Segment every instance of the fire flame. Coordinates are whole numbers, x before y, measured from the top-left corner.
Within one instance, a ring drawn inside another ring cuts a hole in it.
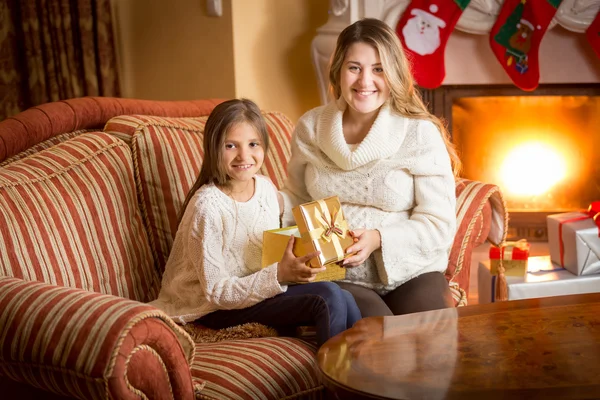
[[[519,145],[506,156],[501,167],[501,177],[504,183],[503,187],[513,195],[530,196],[539,195],[545,193],[567,176],[566,162],[560,152],[545,144],[537,142],[532,142]]]

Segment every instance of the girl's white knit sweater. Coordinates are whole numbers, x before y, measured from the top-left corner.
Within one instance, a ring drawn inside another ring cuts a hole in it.
[[[341,98],[336,102],[311,110],[299,120],[292,139],[292,154],[288,167],[288,178],[282,191],[285,204],[284,224],[294,224],[290,208],[297,204],[334,195],[338,196],[351,229],[377,229],[381,236],[381,248],[373,253],[362,265],[347,269],[345,280],[371,288],[383,295],[407,281],[424,273],[436,271],[444,272],[447,267],[449,250],[453,242],[456,226],[455,203],[455,184],[449,156],[439,130],[430,121],[409,119],[392,113],[387,104],[382,107],[368,134],[354,150],[345,142],[342,127],[342,115],[348,104]]]
[[[165,270],[158,299],[150,303],[164,311],[172,318],[181,323],[192,321],[216,310],[246,308],[286,291],[287,286],[281,286],[277,279],[277,263],[261,269],[262,242],[263,231],[279,228],[279,206],[275,186],[264,177],[257,175],[255,179],[255,193],[248,202],[237,202],[225,194],[213,184],[203,185],[191,199],[181,220]]]

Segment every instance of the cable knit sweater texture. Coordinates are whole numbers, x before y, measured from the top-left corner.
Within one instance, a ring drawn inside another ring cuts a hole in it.
[[[236,202],[213,184],[203,185],[191,199],[181,220],[165,270],[158,299],[150,303],[164,311],[172,318],[181,323],[190,322],[216,310],[239,309],[249,307],[287,290],[287,286],[281,286],[277,279],[277,263],[261,269],[263,231],[279,228],[279,206],[275,186],[266,178],[257,174],[255,178],[255,193],[248,202]]]
[[[362,265],[347,269],[345,281],[359,284],[375,290],[383,295],[411,279],[427,272],[445,272],[456,228],[455,203],[455,183],[449,156],[439,130],[430,121],[410,119],[392,113],[387,104],[382,107],[368,134],[356,148],[347,144],[343,135],[342,118],[347,103],[342,99],[314,109],[299,118],[292,140],[292,154],[288,167],[288,178],[282,191],[285,205],[284,225],[293,224],[292,206],[309,201],[338,195],[351,229],[377,229],[381,236],[381,248],[375,251]]]

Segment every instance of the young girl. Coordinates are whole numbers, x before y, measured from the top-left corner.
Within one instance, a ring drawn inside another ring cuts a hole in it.
[[[332,282],[319,282],[293,286],[286,283],[311,282],[322,269],[309,268],[305,263],[319,254],[313,253],[297,258],[292,252],[293,236],[281,261],[261,269],[262,234],[266,230],[278,228],[282,207],[275,187],[267,178],[257,174],[262,164],[269,144],[266,124],[257,105],[248,99],[234,100],[223,102],[215,108],[207,120],[204,135],[204,161],[199,175],[183,205],[182,214],[170,256],[167,263],[159,296],[152,304],[166,311],[169,316],[182,324],[196,320],[207,327],[218,329],[250,322],[255,322],[280,328],[289,328],[301,325],[316,325],[318,344],[352,326],[362,316],[351,294]]]

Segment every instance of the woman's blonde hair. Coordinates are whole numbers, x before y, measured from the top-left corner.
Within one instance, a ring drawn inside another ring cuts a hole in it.
[[[396,33],[384,22],[377,19],[365,18],[350,25],[341,32],[338,38],[329,73],[330,89],[337,100],[341,95],[340,76],[346,54],[351,45],[360,42],[370,45],[377,50],[382,64],[385,78],[390,90],[389,104],[393,111],[405,117],[432,121],[440,131],[450,157],[454,175],[458,177],[461,167],[461,163],[456,150],[450,139],[447,129],[439,118],[429,112],[422,99],[420,92],[416,89],[408,60]]]
[[[200,187],[208,183],[213,183],[219,186],[227,186],[230,179],[223,164],[223,150],[228,132],[236,125],[240,123],[247,123],[254,127],[260,138],[262,147],[266,156],[268,151],[269,141],[267,126],[259,108],[253,101],[244,98],[228,100],[217,105],[210,114],[205,125],[203,142],[204,152],[203,162],[198,177],[188,193],[180,211],[179,218],[180,221],[191,198]]]

